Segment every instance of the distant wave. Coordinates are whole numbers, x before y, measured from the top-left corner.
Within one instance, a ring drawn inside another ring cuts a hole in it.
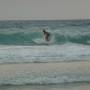
[[[0,21],[0,29],[16,28],[19,29],[24,29],[28,27],[29,28],[33,26],[34,27],[39,26],[37,27],[42,27],[43,26],[44,27],[49,26],[54,28],[61,27],[76,26],[74,27],[78,26],[82,27],[89,26],[90,24],[90,20],[5,20],[3,21],[4,20]]]

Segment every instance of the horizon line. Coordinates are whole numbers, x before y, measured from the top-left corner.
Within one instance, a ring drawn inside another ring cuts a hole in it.
[[[0,21],[16,21],[18,20],[23,21],[27,21],[25,20],[30,21],[50,21],[48,20],[53,21],[60,21],[64,20],[62,21],[69,20],[90,20],[90,18],[88,19],[82,19],[79,18],[75,19],[0,19]]]

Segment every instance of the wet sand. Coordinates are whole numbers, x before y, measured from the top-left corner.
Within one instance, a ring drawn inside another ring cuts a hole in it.
[[[19,64],[0,64],[0,77],[3,73],[3,75],[13,75],[18,72],[29,72],[27,71],[31,72],[29,71],[33,72],[31,71],[36,72],[43,72],[47,71],[45,72],[50,71],[55,71],[59,72],[57,71],[62,72],[77,72],[75,73],[82,72],[90,72],[90,62],[61,62],[59,63],[33,63]]]

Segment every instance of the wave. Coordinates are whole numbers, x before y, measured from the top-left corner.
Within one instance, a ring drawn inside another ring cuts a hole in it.
[[[0,63],[42,63],[57,62],[68,62],[73,61],[71,62],[78,61],[90,61],[90,47],[86,45],[78,44],[80,45],[76,44],[68,43],[66,44],[60,45],[44,46],[24,46],[8,45],[0,45]]]
[[[54,26],[53,27],[61,26],[59,27],[73,26],[81,26],[81,27],[85,26],[89,26],[90,24],[90,20],[5,20],[3,21],[4,20],[0,21],[0,29],[14,28],[21,28],[22,29],[28,27],[35,26],[33,27],[38,26],[44,26],[42,27],[48,26],[52,26],[50,27]]]
[[[82,83],[80,84],[85,83],[90,83],[90,79],[89,75],[80,74],[82,75],[78,74],[74,75],[76,74],[71,75],[73,74],[63,74],[51,73],[53,74],[49,73],[44,74],[46,73],[41,73],[35,74],[37,73],[32,74],[28,73],[27,74],[23,73],[25,74],[23,74],[18,75],[17,73],[17,76],[13,77],[12,76],[7,78],[0,78],[0,86],[5,86],[9,85],[7,86],[20,85],[54,85],[67,84],[71,84]]]
[[[66,31],[62,30],[57,30],[55,31],[51,32],[53,31],[48,32],[51,34],[50,41],[48,42],[45,41],[44,38],[42,31],[32,31],[26,32],[28,31],[24,32],[26,31],[22,32],[10,33],[6,34],[8,33],[1,33],[0,36],[0,44],[17,45],[39,45],[37,44],[41,45],[40,44],[42,45],[47,44],[51,45],[52,44],[61,44],[70,43],[68,42],[82,44],[90,45],[90,32],[84,32],[74,31],[70,31],[66,30],[68,31],[64,30]],[[36,41],[37,40],[39,41]]]

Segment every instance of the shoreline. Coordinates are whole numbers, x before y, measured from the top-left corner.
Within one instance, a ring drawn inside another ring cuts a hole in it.
[[[90,72],[90,62],[84,62],[86,61],[82,62],[67,62],[53,63],[26,63],[12,64],[1,64],[0,67],[0,76],[2,72],[3,73],[13,73],[13,74],[17,72],[23,72],[21,71],[25,72],[29,72],[27,71],[31,72],[29,71],[38,72],[44,72],[51,71],[49,72],[54,71],[59,72],[57,71],[62,72]]]
[[[37,76],[33,78],[33,79],[36,78],[35,80],[37,81],[38,78],[38,81],[40,77],[41,77],[43,81],[44,76],[45,77],[45,75],[49,74],[50,76],[54,74],[55,76],[55,74],[64,73],[72,75],[72,74],[74,75],[75,74],[79,74],[84,75],[84,74],[88,75],[86,74],[90,75],[90,62],[85,61],[83,62],[68,62],[52,63],[27,63],[11,64],[1,64],[0,67],[0,78],[7,81],[11,80],[10,82],[12,85],[7,84],[6,86],[4,85],[0,86],[0,90],[90,90],[90,83],[69,83],[57,85],[28,85],[30,84],[25,85],[21,84],[23,85],[18,85],[18,81],[17,84],[15,85],[13,85],[13,83],[15,84],[16,82],[13,81],[18,80],[22,80],[24,82],[23,80],[33,80],[28,78],[32,77],[33,76],[28,76],[32,73],[34,74],[31,74],[35,76],[35,75]],[[26,74],[25,78],[23,75],[25,75]],[[41,75],[43,74],[43,76],[40,76]],[[46,76],[47,78],[45,79],[49,78]],[[50,78],[53,79],[53,77]]]
[[[73,85],[75,84],[70,84],[65,86],[63,85],[45,85],[44,86],[42,85],[37,86],[39,85],[34,85],[30,86],[28,85],[26,86],[27,85],[21,86],[2,86],[1,85],[0,90],[90,90],[90,84],[81,84],[83,85],[79,84],[75,85],[77,84]]]

